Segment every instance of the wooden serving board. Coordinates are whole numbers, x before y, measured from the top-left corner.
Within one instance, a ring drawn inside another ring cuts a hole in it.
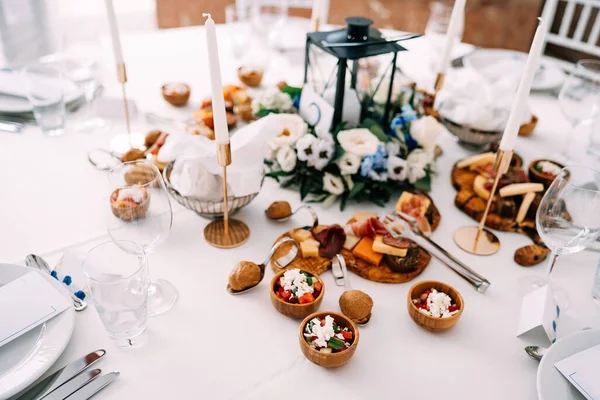
[[[412,280],[422,273],[430,263],[431,257],[425,250],[419,248],[419,255],[416,267],[412,272],[402,273],[394,271],[382,260],[381,265],[374,265],[356,257],[349,251],[342,249],[341,253],[345,260],[348,270],[366,279],[377,282],[386,283],[404,283]],[[320,257],[316,257],[304,259],[299,249],[299,253],[296,257],[285,269],[298,268],[319,275],[331,268],[331,259]],[[433,231],[435,230],[441,221],[441,217],[439,211],[432,201],[429,209],[426,214]],[[274,264],[274,261],[286,255],[290,250],[293,244],[289,242],[280,246],[274,254],[271,260],[271,266],[273,270],[277,272],[282,270]],[[276,242],[282,238],[288,236],[300,228],[296,228],[289,231],[277,238]],[[415,191],[411,192],[427,196],[426,193]]]
[[[492,229],[503,231],[520,233],[529,237],[535,243],[520,248],[515,251],[514,259],[520,266],[531,266],[536,265],[544,261],[550,251],[543,243],[537,232],[535,222],[534,216],[543,192],[537,197],[523,222],[519,224],[512,218],[503,217],[498,214],[493,203],[484,225]],[[451,176],[452,185],[458,192],[455,198],[455,206],[478,222],[481,221],[486,205],[486,200],[478,196],[473,190],[473,183],[478,173],[467,169],[460,169],[455,166],[460,160],[454,165]],[[511,167],[522,167],[522,159],[515,153]]]

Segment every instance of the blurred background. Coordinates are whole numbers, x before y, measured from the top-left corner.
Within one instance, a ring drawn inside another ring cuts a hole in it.
[[[0,66],[17,67],[40,56],[58,51],[65,41],[92,39],[106,35],[106,13],[104,0],[0,0]],[[513,49],[527,51],[535,29],[536,17],[540,15],[545,0],[468,0],[463,41],[481,47]],[[378,28],[393,28],[405,31],[424,33],[428,30],[435,30],[435,25],[448,20],[453,0],[330,0],[330,9],[327,23],[342,24],[345,17],[352,16],[370,17]],[[210,12],[218,23],[226,22],[225,8],[235,0],[114,0],[122,34],[203,24],[202,12]],[[290,16],[310,17],[310,8],[302,7],[308,0],[288,0]],[[579,54],[549,45],[545,53],[560,58],[573,61],[582,58]],[[583,4],[575,7],[573,22],[569,30],[574,32]],[[558,26],[564,12],[564,4],[559,3],[553,26]],[[597,17],[598,9],[594,9],[584,35],[588,35],[592,28],[592,23]]]

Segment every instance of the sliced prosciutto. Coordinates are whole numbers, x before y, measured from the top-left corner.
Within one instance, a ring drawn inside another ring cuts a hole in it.
[[[314,238],[320,243],[319,254],[322,257],[331,259],[337,255],[341,250],[346,239],[346,234],[341,226],[336,224],[322,230],[315,234],[314,233]]]
[[[344,227],[345,234],[353,235],[359,237],[365,237],[363,236],[373,237],[377,234],[386,235],[387,231],[381,222],[376,218],[370,218],[363,221],[356,222],[349,224]]]

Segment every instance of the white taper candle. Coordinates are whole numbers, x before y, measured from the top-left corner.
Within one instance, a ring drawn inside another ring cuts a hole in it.
[[[523,111],[527,103],[533,80],[538,67],[542,49],[544,44],[546,32],[546,25],[543,19],[539,17],[539,23],[532,43],[530,49],[525,68],[518,87],[507,122],[500,145],[500,149],[505,151],[514,150],[523,115]]]
[[[456,0],[453,7],[447,31],[446,36],[446,43],[442,57],[439,70],[440,74],[445,74],[449,68],[452,52],[461,23],[464,18],[466,0]]]
[[[109,25],[110,33],[114,55],[116,65],[117,64],[122,64],[124,63],[119,33],[117,22],[112,0],[105,0]]]
[[[215,136],[217,144],[225,144],[229,143],[229,136],[226,117],[226,113],[221,75],[215,25],[214,21],[207,12],[202,15],[207,18],[205,25],[207,45],[209,70],[212,94],[212,106],[214,125]]]

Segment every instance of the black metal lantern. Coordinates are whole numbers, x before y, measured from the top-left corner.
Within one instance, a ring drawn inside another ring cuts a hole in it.
[[[379,30],[370,27],[373,21],[362,17],[350,17],[345,20],[347,24],[346,28],[329,32],[308,32],[305,51],[304,84],[312,86],[316,93],[325,98],[333,107],[333,113],[331,129],[335,129],[342,121],[348,119],[343,114],[345,101],[357,102],[360,106],[359,111],[353,106],[350,113],[359,112],[358,116],[352,116],[359,121],[369,117],[386,126],[389,120],[395,76],[397,52],[407,50],[395,42],[420,35],[406,35],[389,38],[384,36]],[[391,62],[383,66],[384,72],[369,74],[369,58],[377,57],[375,65],[379,64],[383,54],[390,54]],[[383,106],[373,107],[377,90],[382,90],[385,96],[377,96],[386,100]],[[367,86],[361,85],[359,81],[360,69],[367,69]],[[328,73],[323,73],[321,65],[326,64],[333,70]],[[376,75],[378,79],[369,80]],[[381,84],[387,81],[390,85]],[[356,94],[357,100],[352,97]]]

